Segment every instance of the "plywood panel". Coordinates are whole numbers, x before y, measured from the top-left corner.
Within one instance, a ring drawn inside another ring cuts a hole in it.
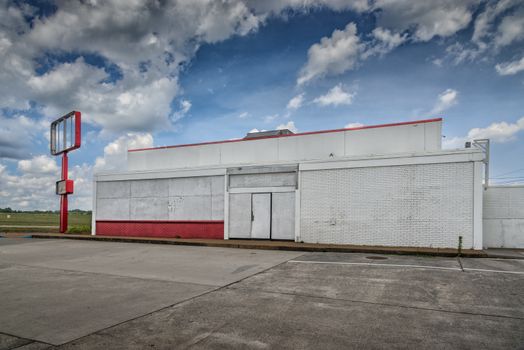
[[[241,194],[229,194],[229,238],[251,238],[251,193],[243,193]]]
[[[258,239],[270,239],[271,215],[271,193],[253,193],[252,196],[252,210],[253,218],[251,230],[251,238]]]
[[[279,240],[294,240],[295,236],[295,192],[284,192],[280,193],[272,193],[272,215],[271,219],[272,221],[271,238]]]

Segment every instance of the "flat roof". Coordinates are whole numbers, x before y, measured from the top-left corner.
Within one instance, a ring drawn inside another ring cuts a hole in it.
[[[186,147],[217,144],[239,142],[256,141],[266,139],[276,138],[293,137],[317,134],[330,133],[358,130],[378,128],[398,126],[416,124],[418,124],[442,121],[442,118],[432,118],[434,119],[429,119],[413,121],[394,123],[373,125],[350,128],[346,128],[326,130],[280,135],[268,136],[264,136],[256,138],[244,139],[246,138],[239,139],[215,141],[187,144],[154,147],[148,148],[131,149],[127,152],[134,152],[165,149],[173,148]]]

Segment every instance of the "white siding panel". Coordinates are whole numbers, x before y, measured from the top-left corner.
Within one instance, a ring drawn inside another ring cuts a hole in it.
[[[487,247],[500,248],[524,248],[524,187],[516,186],[509,186],[505,187],[501,186],[499,187],[489,187],[484,193],[483,230],[484,234],[484,245]]]
[[[463,248],[473,248],[473,162],[459,163],[434,164],[307,171],[301,172],[301,240],[308,242],[392,246],[447,247],[456,248],[458,244],[458,236],[463,236]]]
[[[130,194],[130,181],[111,181],[109,182],[99,182],[97,185],[97,198],[129,198]]]
[[[180,169],[191,167],[222,166],[286,162],[295,162],[307,160],[330,159],[340,157],[362,156],[374,154],[417,153],[440,150],[441,136],[441,121],[403,125],[394,125],[356,130],[339,130],[328,132],[321,132],[274,138],[243,140],[229,142],[146,150],[128,153],[128,170],[147,170]]]
[[[290,240],[294,240],[295,232],[295,192],[285,192],[281,193],[272,193],[272,210],[271,223],[272,227],[271,234],[271,239]]]
[[[151,179],[149,180],[139,180],[129,181],[131,186],[131,198],[156,197],[167,197],[168,195],[166,190],[168,187],[168,179]]]
[[[177,178],[169,180],[169,196],[199,195],[211,195],[211,177],[193,177],[191,178]]]
[[[278,159],[278,139],[261,139],[259,140],[255,140],[247,141],[216,144],[215,147],[220,148],[221,154],[221,164],[237,164],[241,163],[248,164],[256,164],[274,161]]]
[[[267,187],[296,186],[296,173],[272,173],[260,174],[238,175],[230,175],[230,188],[244,188]]]
[[[130,220],[130,198],[97,198],[96,219],[99,220]]]
[[[314,160],[315,159],[329,159],[331,154],[335,157],[344,157],[344,132],[338,132],[336,133],[325,133],[306,135],[298,137],[283,137],[277,139],[279,148],[278,160],[283,161]]]
[[[224,220],[224,176],[209,176],[204,177],[157,179],[97,182],[96,211],[96,220]]]
[[[243,193],[241,194],[230,194],[229,197],[229,238],[251,238],[251,193]]]
[[[212,220],[212,213],[211,196],[209,195],[189,196],[181,196],[169,197],[168,204],[169,202],[169,220]]]
[[[134,220],[168,220],[168,197],[143,197],[141,198],[131,198],[130,203],[130,217]]]
[[[400,153],[420,151],[425,151],[425,133],[424,124],[413,124],[409,125],[396,126],[393,128],[386,128],[367,129],[348,131],[345,132],[345,156],[368,155],[372,155],[388,153]]]

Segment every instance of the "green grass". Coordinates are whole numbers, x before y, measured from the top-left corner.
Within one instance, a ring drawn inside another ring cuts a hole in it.
[[[0,232],[57,232],[59,224],[59,213],[0,213]],[[83,213],[71,212],[68,219],[69,229],[74,231],[74,233],[89,232],[91,223],[91,213]],[[32,226],[42,226],[40,227],[30,227]]]

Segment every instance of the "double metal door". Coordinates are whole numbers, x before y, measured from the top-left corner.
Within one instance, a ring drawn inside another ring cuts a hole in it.
[[[294,240],[295,210],[295,196],[294,192],[280,192],[278,193],[242,193],[230,195],[229,232],[229,238],[271,239]]]

